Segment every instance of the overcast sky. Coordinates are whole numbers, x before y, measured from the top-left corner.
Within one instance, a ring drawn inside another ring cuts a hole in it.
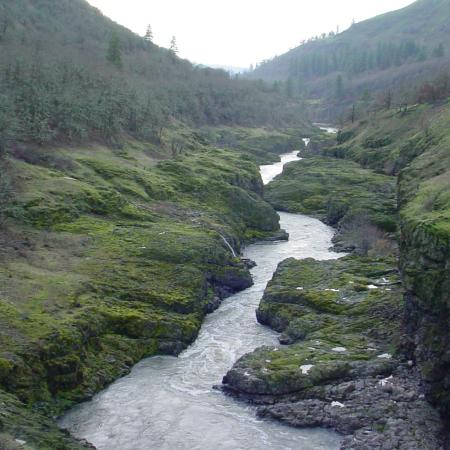
[[[187,58],[196,63],[245,67],[283,53],[299,44],[301,40],[333,30],[339,26],[341,31],[347,28],[351,23],[353,18],[358,21],[411,4],[414,0],[167,0],[87,0],[93,5],[97,7],[107,16],[143,36],[148,23],[153,27],[154,43],[168,48],[172,35],[176,36],[181,57]]]

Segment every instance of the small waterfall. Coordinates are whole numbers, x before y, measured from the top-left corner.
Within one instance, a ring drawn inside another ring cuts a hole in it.
[[[228,241],[223,235],[219,233],[220,236],[225,244],[230,250],[233,256],[233,257],[237,258],[238,257],[234,249]]]
[[[304,143],[306,148],[307,146],[308,148],[308,146],[310,143],[311,139],[309,138],[303,138],[302,140]]]

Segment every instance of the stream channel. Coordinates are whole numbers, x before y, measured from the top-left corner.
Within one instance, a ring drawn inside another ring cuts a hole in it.
[[[310,257],[320,260],[333,259],[343,256],[329,251],[333,230],[316,219],[297,214],[279,213],[281,226],[291,235],[288,242],[265,242],[249,245],[244,251],[243,257],[256,261],[257,266],[252,269],[253,286],[226,299],[215,312],[207,316],[196,341],[177,357],[161,356],[147,358],[136,365],[130,374],[118,380],[90,400],[73,408],[60,419],[59,424],[77,437],[86,439],[100,450],[256,450],[264,449],[285,450],[338,450],[341,438],[333,432],[321,429],[297,429],[275,422],[256,418],[254,407],[226,396],[221,392],[213,389],[240,356],[262,345],[278,346],[277,333],[257,323],[255,313],[267,283],[271,278],[279,262],[291,257],[300,259]],[[296,152],[281,155],[281,162],[261,167],[261,172],[265,185],[281,172],[285,163],[299,159]]]

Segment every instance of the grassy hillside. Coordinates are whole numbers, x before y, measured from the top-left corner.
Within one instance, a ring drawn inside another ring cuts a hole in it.
[[[236,80],[224,71],[198,67],[177,57],[174,52],[158,47],[108,19],[84,0],[20,0],[16,1],[0,0],[0,119],[1,147],[16,141],[44,144],[49,142],[99,140],[117,143],[124,132],[137,138],[159,140],[163,129],[174,119],[197,125],[204,124],[278,125],[298,120],[300,113],[297,103],[286,104],[286,98],[267,85],[246,80]]]
[[[370,103],[390,91],[395,103],[402,103],[409,100],[415,85],[440,73],[448,71],[450,67],[450,49],[447,44],[450,36],[450,11],[447,0],[419,0],[408,7],[355,24],[349,29],[337,35],[333,33],[311,40],[281,56],[262,64],[248,76],[269,81],[285,80],[284,88],[293,98],[302,97],[309,103],[312,111],[322,119],[335,119],[354,102]]]

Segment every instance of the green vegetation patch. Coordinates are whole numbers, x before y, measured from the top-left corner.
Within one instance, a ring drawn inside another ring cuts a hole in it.
[[[27,156],[9,159],[11,178],[17,191],[5,210],[6,221],[1,233],[0,266],[0,387],[44,414],[53,416],[74,403],[85,399],[127,372],[139,359],[158,354],[178,354],[195,339],[205,314],[213,309],[226,296],[251,285],[252,281],[248,269],[232,252],[229,246],[238,254],[247,237],[279,231],[278,214],[261,198],[262,186],[258,168],[251,159],[237,152],[208,146],[191,131],[177,123],[171,131],[174,136],[184,136],[184,148],[168,161],[169,146],[159,154],[152,145],[131,140],[119,150],[98,145],[85,148],[38,149],[43,158],[30,160]],[[13,437],[30,436],[19,420],[17,428],[0,428]],[[32,448],[73,448],[49,444],[38,432]],[[26,150],[31,156],[36,149],[31,147]]]
[[[263,347],[241,358],[227,375],[225,381],[232,386],[251,394],[283,395],[304,390],[342,378],[351,378],[361,374],[384,375],[389,373],[393,366],[392,356],[395,351],[400,335],[402,300],[403,293],[399,281],[399,276],[394,258],[378,259],[349,256],[338,260],[324,261],[287,259],[280,264],[273,278],[269,283],[257,312],[258,320],[282,333],[279,341],[289,345],[276,348]]]
[[[315,216],[332,225],[351,220],[354,216],[366,216],[373,224],[386,231],[393,231],[396,227],[396,196],[395,179],[363,168],[355,163],[327,157],[308,157],[301,161],[288,164],[281,175],[268,185],[265,192],[265,197],[275,208],[291,212],[302,213]]]

